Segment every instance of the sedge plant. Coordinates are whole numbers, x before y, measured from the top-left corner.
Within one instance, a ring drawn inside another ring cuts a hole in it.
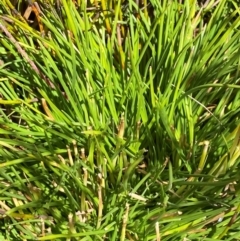
[[[15,6],[9,0],[0,2],[0,106],[0,216],[0,232],[2,240],[163,240],[236,240],[240,238],[239,221],[239,177],[240,133],[239,110],[240,102],[239,81],[240,19],[238,5],[233,1],[208,1],[204,4],[197,1],[161,1],[149,0],[139,4],[134,1],[93,1],[87,4],[81,1],[60,0],[55,2],[43,1],[38,2],[40,11],[36,23],[32,25],[20,15],[21,4]]]

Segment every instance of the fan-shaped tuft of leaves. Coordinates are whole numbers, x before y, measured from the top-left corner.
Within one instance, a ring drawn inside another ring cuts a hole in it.
[[[240,236],[239,200],[240,112],[239,58],[240,54],[239,9],[235,1],[158,1],[152,0],[140,2],[132,1],[75,1],[65,0],[30,2],[2,0],[0,4],[0,202],[0,239],[7,240],[161,240],[238,240]]]

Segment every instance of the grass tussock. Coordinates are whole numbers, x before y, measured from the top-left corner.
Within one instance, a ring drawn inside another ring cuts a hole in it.
[[[86,3],[82,1],[40,1],[29,5],[25,2],[2,0],[0,4],[0,202],[0,240],[7,240],[163,240],[240,240],[239,221],[239,188],[240,124],[239,119],[240,93],[239,89],[240,19],[237,2],[231,1],[144,1],[140,3],[133,1],[95,1]]]

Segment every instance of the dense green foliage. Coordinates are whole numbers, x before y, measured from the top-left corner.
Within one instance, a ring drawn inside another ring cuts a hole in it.
[[[133,1],[101,1],[85,2],[65,0],[53,2],[41,0],[37,5],[30,5],[31,14],[23,16],[24,2],[20,1],[15,5],[7,0],[0,0],[0,7],[0,211],[0,240],[163,240],[240,240],[239,200],[240,122],[240,88],[239,79],[240,55],[239,8],[235,1],[165,1],[151,0],[140,3]]]

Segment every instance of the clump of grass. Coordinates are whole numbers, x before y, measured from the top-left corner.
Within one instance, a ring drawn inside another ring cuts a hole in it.
[[[217,2],[212,1],[202,6],[195,1],[182,3],[175,1],[150,1],[141,8],[132,0],[127,5],[102,1],[98,18],[92,19],[96,12],[91,13],[83,3],[78,8],[73,2],[63,0],[56,12],[52,4],[42,5],[41,25],[44,32],[38,31],[19,18],[12,16],[6,5],[1,4],[1,12],[5,14],[0,19],[1,36],[0,101],[0,135],[1,235],[5,240],[79,240],[186,240],[235,240],[239,238],[239,141],[240,132],[239,117],[239,13],[236,3]],[[108,15],[103,7],[115,9],[114,15]],[[209,10],[211,14],[207,22],[204,17]]]

